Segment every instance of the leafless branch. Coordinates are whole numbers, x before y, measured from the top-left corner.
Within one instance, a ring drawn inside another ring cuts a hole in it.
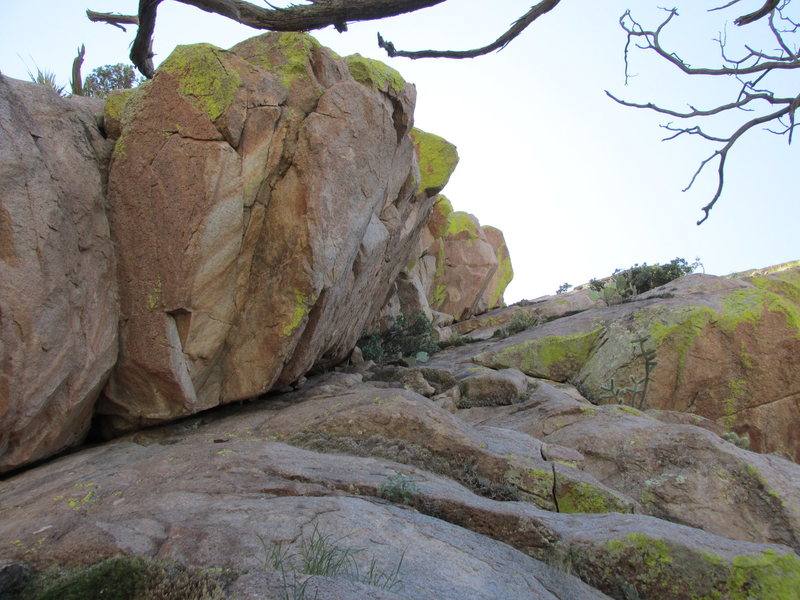
[[[102,13],[89,10],[85,10],[89,20],[93,22],[105,22],[121,29],[127,31],[125,27],[121,24],[139,24],[138,16],[134,15],[123,15],[115,13]]]
[[[725,9],[741,1],[742,0],[731,0],[731,1],[724,5],[709,9],[708,12],[711,12]]]
[[[632,46],[647,51],[651,51],[689,75],[702,75],[735,77],[741,85],[736,101],[701,110],[689,104],[689,110],[676,110],[659,106],[651,102],[642,104],[623,100],[607,91],[609,97],[620,105],[648,110],[682,119],[705,118],[741,110],[753,113],[760,106],[773,106],[775,110],[748,119],[729,135],[720,136],[711,134],[696,124],[677,127],[670,123],[661,126],[672,134],[663,139],[673,140],[684,135],[696,136],[721,146],[701,162],[684,191],[691,189],[699,176],[714,159],[719,158],[716,191],[710,202],[703,207],[704,217],[698,221],[698,225],[708,219],[711,210],[721,196],[724,187],[726,162],[730,150],[750,130],[775,121],[781,123],[783,129],[765,129],[779,135],[787,134],[790,144],[795,126],[795,115],[800,105],[800,97],[778,97],[762,83],[768,74],[783,70],[800,68],[800,52],[792,50],[784,35],[797,33],[800,27],[780,12],[792,0],[768,0],[759,10],[736,19],[736,25],[744,25],[768,16],[769,27],[780,48],[774,51],[766,52],[745,44],[743,58],[731,58],[726,51],[727,40],[723,31],[718,39],[723,66],[715,68],[693,67],[661,44],[661,33],[678,14],[677,9],[666,9],[667,15],[655,29],[645,29],[627,10],[620,18],[620,25],[627,35],[624,52],[626,84],[629,77],[629,54]],[[732,1],[710,10],[721,10],[737,4],[739,0]],[[790,26],[784,31],[777,27],[776,18]]]
[[[743,59],[737,60],[725,60],[734,66],[715,68],[693,68],[674,52],[669,51],[663,47],[660,41],[661,33],[674,17],[678,16],[677,9],[669,9],[667,18],[654,30],[645,30],[642,25],[633,19],[629,10],[624,13],[620,19],[620,24],[627,35],[626,56],[632,40],[638,40],[637,46],[641,49],[652,51],[678,68],[685,73],[691,75],[744,75],[763,72],[769,70],[784,69],[788,70],[800,67],[800,58],[792,54],[785,57],[774,57],[764,62],[759,61],[763,56],[750,50],[750,54]],[[748,60],[752,60],[754,64],[744,65]]]
[[[777,7],[781,0],[766,0],[765,4],[758,10],[752,13],[738,17],[734,22],[739,26],[745,25],[756,21],[771,13]]]
[[[340,31],[346,30],[348,22],[380,19],[415,11],[442,3],[447,0],[336,0],[316,1],[310,4],[294,5],[283,8],[264,8],[243,0],[174,0],[211,13],[217,14],[258,30],[289,31],[305,31],[334,26]],[[92,20],[114,24],[135,22],[127,19],[137,19],[139,27],[130,55],[132,62],[146,77],[151,78],[154,73],[152,58],[152,39],[155,27],[157,8],[162,0],[140,0],[138,14],[134,17],[87,11]]]
[[[378,45],[385,50],[390,57],[400,56],[412,59],[427,58],[449,58],[453,59],[474,58],[505,48],[511,41],[517,37],[530,25],[541,16],[549,12],[559,4],[560,0],[543,0],[531,8],[527,13],[515,21],[507,31],[493,42],[485,46],[471,50],[457,51],[446,50],[442,51],[431,50],[411,51],[397,50],[392,42],[384,40],[382,36],[378,34]]]

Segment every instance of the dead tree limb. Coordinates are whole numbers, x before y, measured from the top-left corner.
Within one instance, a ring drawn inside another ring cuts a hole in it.
[[[524,15],[514,22],[506,32],[493,42],[480,48],[461,51],[452,51],[448,50],[440,51],[432,50],[410,51],[397,50],[392,42],[384,40],[382,36],[378,34],[378,45],[385,50],[390,57],[400,56],[412,59],[427,58],[449,58],[453,59],[474,58],[505,48],[511,41],[517,37],[530,25],[541,16],[549,12],[559,4],[560,0],[543,0],[534,6]]]
[[[217,14],[258,30],[289,31],[305,31],[334,26],[340,31],[346,30],[348,22],[381,19],[415,11],[441,3],[447,0],[313,0],[310,4],[294,5],[284,8],[264,8],[243,0],[174,0],[211,13]],[[129,57],[143,75],[149,78],[153,77],[152,43],[158,5],[163,0],[140,0],[138,14],[134,16],[112,15],[87,11],[91,20],[113,24],[138,22],[139,28]]]
[[[137,15],[124,15],[113,13],[102,13],[90,10],[86,10],[86,13],[89,20],[93,22],[105,22],[121,29],[127,31],[123,24],[134,24],[138,25],[139,21]]]
[[[70,83],[73,96],[74,95],[83,95],[83,88],[81,72],[85,54],[85,45],[83,44],[78,49],[78,53],[76,57],[73,61],[72,72],[72,77]]]

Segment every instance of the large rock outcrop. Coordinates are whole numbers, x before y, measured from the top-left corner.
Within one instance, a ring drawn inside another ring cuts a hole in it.
[[[178,563],[224,577],[225,598],[283,597],[297,591],[305,576],[276,566],[276,547],[289,557],[318,535],[334,546],[353,549],[363,576],[373,566],[373,573],[397,573],[391,590],[371,589],[352,581],[313,579],[320,598],[532,598],[568,600],[614,598],[697,600],[704,598],[798,599],[800,560],[788,546],[731,539],[650,516],[621,513],[606,489],[590,476],[562,484],[568,493],[544,504],[533,483],[550,472],[549,488],[557,495],[561,474],[592,470],[612,481],[611,471],[590,450],[599,439],[586,441],[585,453],[554,443],[554,432],[576,427],[576,435],[561,438],[572,445],[599,418],[599,436],[608,436],[614,428],[613,412],[639,419],[643,429],[650,420],[612,406],[596,412],[588,403],[562,397],[576,392],[532,380],[536,394],[512,406],[484,407],[451,414],[432,400],[401,389],[387,389],[380,380],[365,384],[360,373],[334,373],[311,379],[304,390],[239,406],[228,406],[184,422],[142,432],[56,460],[9,479],[0,485],[0,501],[6,516],[0,523],[0,543],[5,558],[38,569],[74,567],[122,554]],[[726,450],[720,440],[716,455],[732,454],[761,474],[771,490],[777,479],[750,459],[759,456],[743,450]],[[797,465],[784,460],[786,503],[797,495]],[[754,520],[737,524],[752,539],[778,534],[778,527],[762,530]],[[671,470],[652,473],[659,482],[652,494],[661,501]],[[439,359],[440,366],[455,365],[464,349],[455,349]],[[461,419],[502,422],[503,427],[471,426]],[[682,426],[672,432],[703,435],[698,427]],[[761,507],[764,516],[780,514],[775,503]],[[695,444],[684,446],[684,458],[694,456]],[[626,423],[617,433],[619,439],[633,429]],[[729,491],[736,496],[746,483],[744,479]],[[443,380],[431,371],[426,372],[432,384]],[[647,446],[647,436],[637,436],[636,445]],[[788,523],[789,533],[797,534],[797,523]],[[524,430],[547,438],[545,444]],[[635,468],[635,450],[627,463]]]
[[[97,125],[96,113],[102,112],[102,102],[85,99],[63,99],[46,86],[13,80],[0,75],[0,180],[2,187],[0,210],[0,472],[40,459],[82,441],[89,427],[94,404],[116,359],[118,307],[115,258],[105,211],[105,170],[111,149]]]
[[[615,395],[608,385],[613,381],[619,402],[634,403],[639,407],[694,413],[713,420],[727,430],[749,438],[751,447],[759,452],[779,452],[800,461],[800,435],[796,426],[800,419],[800,266],[786,265],[768,272],[726,277],[694,274],[687,276],[634,298],[631,302],[584,311],[526,331],[505,340],[474,359],[481,364],[495,368],[515,367],[532,376],[575,382],[593,401],[607,401]],[[645,373],[643,351],[655,350],[658,364],[651,369],[646,396],[633,392],[631,380],[642,380]]]
[[[118,134],[109,176],[110,220],[114,242],[118,248],[121,304],[120,358],[98,408],[110,433],[168,420],[293,383],[316,363],[332,364],[347,356],[366,324],[377,316],[397,275],[405,265],[430,212],[433,191],[417,190],[420,184],[411,131],[415,89],[388,66],[357,56],[342,60],[307,35],[269,33],[246,41],[227,51],[205,44],[177,48],[149,83],[106,104],[109,129]]]

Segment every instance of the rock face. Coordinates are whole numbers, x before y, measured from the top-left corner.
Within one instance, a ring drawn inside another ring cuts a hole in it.
[[[105,169],[111,149],[98,128],[95,113],[102,112],[102,103],[85,99],[62,99],[45,86],[13,80],[0,75],[0,180],[2,187],[0,210],[0,472],[43,458],[82,441],[90,424],[94,404],[116,359],[118,306],[114,253],[105,212]]]
[[[356,56],[343,61],[302,34],[265,34],[224,51],[206,44],[178,48],[161,66],[154,80],[106,106],[111,131],[119,131],[109,176],[110,219],[113,238],[118,249],[121,290],[120,358],[98,408],[107,432],[112,433],[171,419],[291,384],[315,364],[336,363],[348,354],[367,323],[376,317],[430,213],[433,193],[421,190],[411,128],[415,89],[387,66]]]
[[[425,312],[432,314],[441,313],[445,320],[459,321],[503,305],[503,294],[513,275],[510,257],[502,232],[490,226],[482,226],[474,216],[464,212],[454,211],[450,202],[446,197],[438,195],[430,218],[420,240],[414,257],[398,280],[394,308],[397,313]]]
[[[715,421],[724,429],[749,438],[751,447],[759,452],[780,452],[795,460],[800,460],[800,435],[796,426],[800,419],[800,266],[788,266],[774,272],[727,278],[692,274],[637,297],[632,302],[585,311],[515,335],[476,358],[479,363],[494,368],[513,367],[533,376],[578,383],[582,390],[596,402],[613,399],[640,407],[693,413]],[[650,374],[646,396],[632,391],[631,378],[642,381],[645,371],[643,352],[654,350],[658,362]],[[608,389],[613,380],[615,390]]]
[[[230,406],[165,427],[140,432],[51,462],[0,483],[0,500],[5,517],[0,523],[0,543],[6,564],[37,569],[74,567],[122,554],[176,562],[209,573],[224,574],[225,599],[281,597],[297,592],[308,568],[300,559],[302,545],[322,537],[327,545],[351,550],[360,572],[313,578],[309,584],[323,598],[490,598],[568,600],[618,598],[698,600],[704,598],[796,599],[800,583],[800,559],[788,546],[763,543],[779,531],[779,516],[790,512],[797,498],[800,467],[778,458],[759,463],[760,456],[721,441],[704,444],[716,459],[732,456],[752,478],[733,479],[728,491],[735,499],[757,476],[763,480],[763,494],[781,493],[781,501],[759,507],[766,522],[771,514],[776,520],[765,528],[753,520],[732,523],[744,508],[731,501],[723,514],[747,541],[722,537],[709,532],[630,511],[646,505],[670,507],[668,489],[685,488],[694,499],[703,492],[694,479],[682,484],[672,471],[694,454],[698,444],[672,444],[682,454],[669,465],[651,462],[651,498],[637,503],[593,478],[591,471],[632,491],[640,482],[615,475],[615,468],[639,466],[637,450],[616,451],[613,466],[603,457],[636,427],[647,432],[635,438],[637,446],[658,430],[698,437],[714,435],[695,426],[662,424],[624,407],[593,408],[571,388],[533,380],[534,394],[512,405],[479,407],[451,414],[417,393],[361,381],[378,373],[331,373],[311,379],[304,390],[239,406]],[[440,369],[460,362],[464,348],[449,350],[437,358]],[[797,548],[797,521],[783,520],[784,542]],[[373,589],[364,585],[371,563],[376,573],[396,573],[395,579],[372,578]],[[598,425],[595,438],[583,439],[593,422]],[[614,415],[632,420],[615,429]],[[431,386],[445,379],[428,370]],[[276,566],[276,547],[284,559]]]

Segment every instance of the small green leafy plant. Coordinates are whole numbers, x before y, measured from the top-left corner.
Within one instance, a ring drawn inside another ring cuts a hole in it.
[[[394,475],[387,478],[387,481],[382,484],[379,489],[379,495],[391,502],[403,504],[410,504],[415,495],[419,492],[419,487],[412,480],[401,473],[396,471]]]

